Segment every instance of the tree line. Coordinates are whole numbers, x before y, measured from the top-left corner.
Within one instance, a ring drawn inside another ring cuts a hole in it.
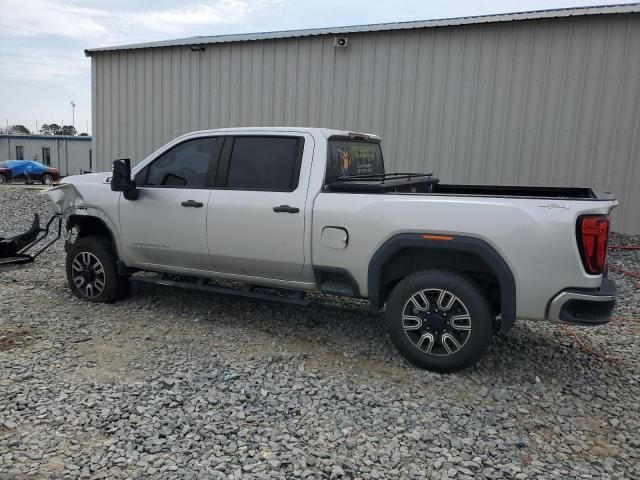
[[[71,125],[59,125],[55,123],[43,124],[37,133],[44,135],[54,135],[77,136],[75,135],[84,136],[88,136],[88,133],[82,133],[78,134],[77,130]],[[6,134],[29,135],[33,133],[23,125],[10,125],[0,129],[0,133]]]

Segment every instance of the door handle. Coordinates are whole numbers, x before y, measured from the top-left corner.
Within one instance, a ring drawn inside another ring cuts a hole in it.
[[[281,212],[292,213],[298,213],[300,209],[296,207],[292,207],[288,205],[279,205],[281,206],[277,206],[273,207],[273,211],[277,213],[283,213]]]
[[[189,200],[181,202],[181,205],[184,207],[190,207],[199,208],[203,207],[203,203],[192,200]]]

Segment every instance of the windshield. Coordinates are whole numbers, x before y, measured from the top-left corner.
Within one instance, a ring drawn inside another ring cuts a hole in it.
[[[384,166],[381,148],[379,143],[365,141],[351,140],[330,140],[326,176],[326,181],[332,181],[339,177],[362,175],[380,175],[384,174]]]

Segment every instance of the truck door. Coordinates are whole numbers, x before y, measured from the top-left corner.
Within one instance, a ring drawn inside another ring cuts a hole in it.
[[[226,139],[222,152],[214,188],[210,197],[207,215],[207,227],[209,250],[213,271],[258,277],[293,281],[299,277],[305,262],[304,240],[306,199],[311,162],[313,154],[313,136],[306,134],[284,132],[280,134],[235,135]]]
[[[120,224],[127,263],[134,265],[152,265],[201,270],[209,270],[209,259],[206,235],[207,210],[213,171],[216,168],[223,137],[202,137],[188,140],[172,147],[158,156],[152,163],[136,174],[136,183],[140,193],[136,200],[130,201],[121,196],[119,202]]]

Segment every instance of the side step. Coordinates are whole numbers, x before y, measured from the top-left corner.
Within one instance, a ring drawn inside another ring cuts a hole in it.
[[[277,289],[276,291],[283,292],[283,294],[259,292],[255,291],[253,286],[247,285],[242,289],[238,289],[212,285],[208,283],[207,279],[198,277],[184,277],[192,281],[171,280],[159,277],[153,277],[132,275],[128,281],[132,283],[142,283],[168,286],[214,293],[284,303],[306,306],[310,304],[310,300],[304,298],[304,292],[295,290]],[[267,288],[265,287],[256,287],[259,288]]]
[[[29,255],[16,254],[16,255],[8,257],[0,257],[0,266],[4,265],[17,264],[22,264],[29,263],[33,261],[33,257]]]
[[[350,285],[343,283],[326,281],[322,283],[320,288],[322,292],[334,295],[349,297],[354,297],[355,295],[353,289]]]

